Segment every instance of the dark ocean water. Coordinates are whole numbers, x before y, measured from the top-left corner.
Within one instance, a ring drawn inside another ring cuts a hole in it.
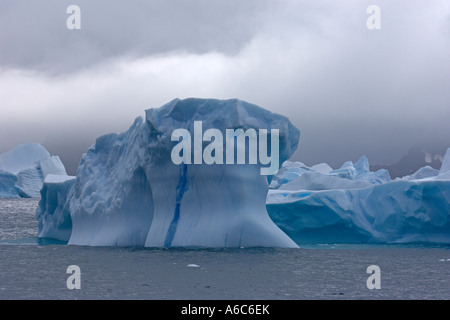
[[[304,246],[299,249],[246,248],[238,249],[165,249],[70,246],[49,240],[40,240],[36,238],[37,223],[34,217],[38,199],[1,199],[0,204],[0,299],[162,299],[195,300],[199,299],[266,300],[286,299],[290,300],[321,299],[450,299],[450,247],[435,245],[368,245],[322,244]],[[367,266],[376,265],[380,268],[380,289],[368,289],[367,284]],[[79,279],[80,289],[68,289],[67,284],[68,277],[67,268],[72,265],[77,265],[81,272]]]

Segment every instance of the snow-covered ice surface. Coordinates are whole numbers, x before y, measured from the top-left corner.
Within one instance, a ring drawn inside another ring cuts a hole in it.
[[[0,198],[14,198],[23,197],[28,198],[39,197],[40,193],[45,177],[49,174],[66,175],[66,171],[64,166],[58,156],[51,156],[49,152],[42,146],[36,143],[29,143],[18,146],[11,150],[0,155]]]
[[[340,169],[328,171],[323,164],[320,171],[308,167],[301,163],[286,162],[278,174],[274,177],[267,199],[268,212],[275,223],[299,244],[310,243],[411,243],[415,242],[450,243],[450,151],[447,151],[442,167],[439,171],[429,167],[422,168],[412,175],[392,181],[385,170],[370,172],[367,158],[363,157],[356,163],[346,162]]]

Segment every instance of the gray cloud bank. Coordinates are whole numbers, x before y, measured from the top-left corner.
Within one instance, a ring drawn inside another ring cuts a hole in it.
[[[285,115],[302,131],[299,149],[293,158],[309,164],[327,162],[336,167],[346,160],[356,160],[365,153],[372,163],[385,164],[395,162],[415,143],[450,145],[450,58],[450,2],[443,0],[421,1],[290,1],[238,0],[218,1],[197,0],[141,1],[62,1],[51,0],[33,1],[0,1],[0,153],[23,142],[40,142],[67,161],[78,161],[79,156],[100,134],[124,130],[147,108],[159,106],[176,97],[240,98]],[[66,9],[72,3],[81,7],[82,30],[67,30],[66,25]],[[366,28],[367,8],[371,3],[381,7],[381,30],[370,30]]]

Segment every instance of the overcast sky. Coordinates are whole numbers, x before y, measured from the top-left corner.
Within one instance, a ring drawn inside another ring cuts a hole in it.
[[[397,161],[414,144],[440,143],[450,145],[450,0],[370,0],[323,1],[319,0],[160,0],[156,1],[94,0],[44,0],[38,1],[0,0],[0,153],[25,142],[40,142],[66,162],[81,155],[101,134],[126,130],[137,116],[143,115],[145,109],[159,106],[177,97],[239,98],[286,116],[301,130],[299,148],[293,159],[309,164],[326,162],[337,168],[346,160],[356,161],[364,153],[373,164],[389,164]],[[76,3],[81,9],[81,30],[68,30],[66,7]],[[365,23],[371,14],[366,13],[368,5],[378,5],[381,11],[381,30],[369,30]]]

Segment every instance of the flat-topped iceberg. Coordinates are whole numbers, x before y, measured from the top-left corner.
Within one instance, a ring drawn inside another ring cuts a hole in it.
[[[66,171],[64,166],[58,156],[51,156],[49,152],[42,146],[36,143],[30,143],[21,145],[13,149],[0,155],[0,197],[5,198],[30,197],[39,197],[40,193],[45,177],[49,174],[66,175]]]
[[[75,179],[56,183],[60,190],[50,190],[56,184],[49,181],[46,187],[53,197],[43,197],[48,202],[41,202],[39,233],[41,237],[57,236],[60,240],[67,240],[69,244],[98,246],[197,247],[298,247],[295,243],[272,222],[265,208],[270,176],[262,174],[267,162],[251,162],[253,150],[260,156],[262,138],[258,137],[258,149],[252,149],[250,139],[253,133],[268,132],[267,141],[271,149],[278,147],[279,157],[276,162],[277,167],[291,156],[298,144],[299,132],[285,117],[240,100],[190,99],[181,100],[176,99],[159,108],[146,110],[146,116],[137,118],[131,127],[124,133],[106,135],[99,138],[82,158]],[[237,135],[249,133],[244,156],[245,163],[239,162],[239,154],[243,149],[237,142],[232,146],[233,159],[227,157],[232,153],[218,137],[229,138],[227,130],[233,129]],[[180,153],[176,152],[177,160],[173,160],[173,149],[181,142],[181,137],[193,142]],[[59,223],[54,223],[53,219],[62,219],[64,227],[70,226],[66,219],[70,215],[71,233],[57,233]],[[221,152],[227,163],[219,161],[208,164],[205,155],[217,159]],[[201,123],[203,135],[199,143],[196,131]],[[273,132],[277,133],[277,147],[270,138]],[[194,161],[188,161],[188,154],[193,155]],[[182,135],[173,136],[175,130]],[[194,158],[196,154],[204,159]]]

